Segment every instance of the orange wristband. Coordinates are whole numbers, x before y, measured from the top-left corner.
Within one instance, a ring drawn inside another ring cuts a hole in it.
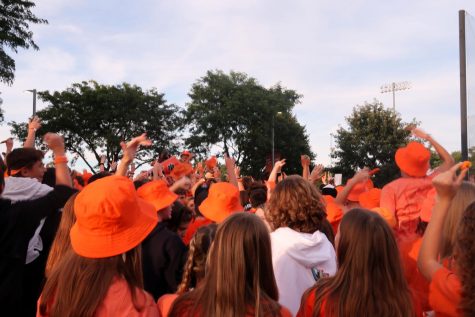
[[[55,165],[64,163],[65,165],[68,161],[68,160],[66,156],[58,156],[54,158],[54,163]]]

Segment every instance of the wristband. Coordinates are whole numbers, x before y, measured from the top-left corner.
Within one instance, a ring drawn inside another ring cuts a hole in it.
[[[62,163],[66,164],[68,161],[67,157],[65,156],[58,156],[54,158],[54,163],[55,165],[60,164],[64,164]]]

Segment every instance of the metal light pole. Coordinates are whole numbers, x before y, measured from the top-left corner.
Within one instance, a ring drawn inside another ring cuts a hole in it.
[[[275,163],[275,135],[274,131],[275,117],[282,114],[282,112],[277,112],[276,115],[272,115],[272,131],[271,135],[272,141],[272,167],[274,167]]]
[[[37,115],[36,114],[36,98],[37,90],[35,89],[31,89],[33,90],[27,90],[28,92],[32,92],[33,96],[33,116]]]
[[[395,92],[397,91],[406,90],[411,88],[411,86],[410,82],[405,81],[403,82],[399,82],[397,83],[393,82],[389,84],[385,84],[379,89],[381,89],[381,93],[387,93],[392,92],[393,96],[393,111],[395,111]]]

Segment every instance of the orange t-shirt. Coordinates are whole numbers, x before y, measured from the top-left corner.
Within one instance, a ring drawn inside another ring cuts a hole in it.
[[[308,296],[305,302],[306,303],[302,303],[297,313],[296,317],[313,317],[315,300],[316,300],[316,290],[314,289]],[[323,298],[319,314],[317,316],[321,317],[325,317],[325,307],[327,302],[327,298]],[[419,304],[415,298],[414,299],[414,309],[416,313],[415,316],[422,316],[422,311]]]
[[[336,234],[338,230],[338,227],[343,217],[343,212],[341,208],[336,204],[334,202],[334,198],[331,196],[327,195],[323,195],[323,198],[326,205],[327,220],[329,221],[332,226],[334,233]]]
[[[451,271],[444,267],[441,267],[432,277],[429,289],[429,304],[436,313],[436,317],[443,316],[441,317],[450,316],[461,316],[461,313],[457,310],[461,299],[461,285],[457,276]]]
[[[316,292],[314,289],[308,296],[305,302],[306,303],[302,303],[297,313],[296,317],[313,317],[314,307],[315,302],[316,298]],[[325,312],[324,308],[326,305],[326,299],[325,297],[322,301],[321,309],[320,310],[319,317],[323,317],[325,316]]]
[[[398,223],[397,235],[404,237],[414,235],[416,230],[423,203],[429,192],[433,187],[432,184],[432,180],[438,173],[434,173],[429,176],[419,178],[409,177],[402,177],[384,186],[381,193],[380,207],[385,208],[391,212],[396,216]]]
[[[154,300],[151,295],[144,291],[139,289],[136,290],[138,304],[144,308],[140,311],[137,311],[134,306],[129,288],[127,282],[122,278],[115,278],[113,282],[110,286],[102,302],[96,310],[95,315],[97,317],[106,317],[110,316],[121,317],[159,317],[159,313]],[[41,298],[38,301],[37,317],[46,317],[50,315],[41,315],[39,311],[39,305]]]
[[[169,313],[172,306],[175,300],[178,296],[177,294],[165,294],[158,299],[157,303],[157,307],[161,316],[166,317]]]
[[[286,308],[283,306],[281,306],[280,313],[280,317],[292,317],[292,315],[290,311]],[[245,316],[246,317],[254,317],[255,315],[253,311],[249,311]],[[190,312],[186,311],[186,315],[182,316],[185,317],[189,317],[189,313]],[[198,313],[196,316],[200,316]],[[165,316],[164,314],[163,316]]]
[[[431,310],[428,303],[429,282],[425,278],[419,271],[417,265],[417,259],[421,246],[422,242],[422,238],[418,238],[418,239],[410,241],[401,241],[399,244],[399,248],[404,268],[405,277],[410,287],[418,301],[421,304],[423,311],[427,311]]]

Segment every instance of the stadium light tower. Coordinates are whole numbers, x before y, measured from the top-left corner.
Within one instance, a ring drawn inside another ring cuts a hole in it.
[[[400,82],[396,83],[394,82],[387,84],[383,84],[385,85],[381,86],[381,93],[387,93],[392,92],[393,96],[393,111],[395,111],[395,93],[396,91],[407,90],[411,88],[411,86],[410,82],[404,81],[405,82]]]

